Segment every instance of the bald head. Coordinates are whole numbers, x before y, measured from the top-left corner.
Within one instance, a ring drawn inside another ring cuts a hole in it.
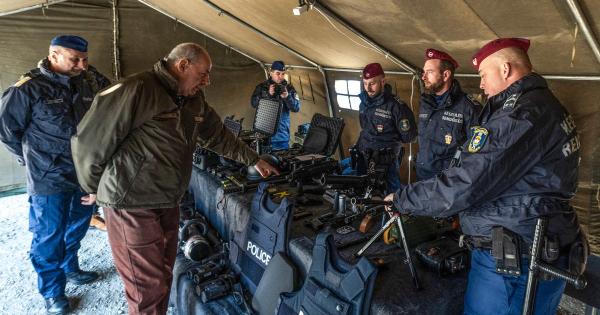
[[[515,82],[532,72],[532,66],[527,53],[520,49],[515,47],[510,47],[499,50],[483,60],[479,67],[479,73],[481,78],[480,87],[488,97],[496,95],[503,91]]]
[[[167,68],[169,72],[178,82],[178,94],[184,96],[192,96],[199,92],[201,88],[210,84],[209,75],[212,67],[212,63],[209,55],[205,48],[195,43],[182,43],[173,48],[166,58]]]
[[[189,42],[191,43],[183,43],[179,44],[173,48],[166,58],[167,63],[170,65],[174,65],[177,61],[182,59],[186,59],[193,63],[198,62],[201,58],[206,58],[210,59],[209,55],[205,48],[198,44]]]

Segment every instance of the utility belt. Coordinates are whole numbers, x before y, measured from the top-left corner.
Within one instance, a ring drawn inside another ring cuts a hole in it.
[[[496,271],[497,273],[515,276],[521,276],[521,268],[522,258],[531,259],[530,244],[524,242],[519,235],[501,226],[492,227],[492,237],[486,237],[462,235],[459,241],[459,246],[466,247],[470,250],[477,249],[489,250],[491,255],[495,259]],[[568,257],[568,270],[574,274],[581,275],[585,270],[588,254],[589,256],[589,247],[585,233],[581,232],[573,243],[561,249],[558,235],[544,235],[539,259],[547,263],[552,264],[557,263],[560,257]],[[544,272],[543,277],[545,281],[555,279]]]
[[[520,276],[522,259],[528,257],[527,250],[523,248],[529,246],[521,246],[521,240],[519,236],[509,230],[499,227],[494,227],[492,231],[492,237],[461,236],[459,243],[460,247],[465,246],[470,250],[476,249],[489,250],[491,255],[494,259],[497,273],[515,276]]]

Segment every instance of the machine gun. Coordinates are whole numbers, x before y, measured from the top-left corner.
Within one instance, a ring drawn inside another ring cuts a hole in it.
[[[298,189],[298,194],[302,194],[302,186],[308,182],[311,182],[325,173],[330,173],[340,169],[337,160],[315,155],[307,155],[302,158],[298,157],[281,162],[281,171],[280,175],[258,180],[249,180],[244,182],[233,177],[226,177],[235,185],[225,190],[226,193],[233,192],[245,192],[249,190],[257,188],[259,184],[265,182],[273,184],[288,183],[297,185]]]
[[[355,196],[361,195],[363,199],[371,197],[372,193],[377,191],[382,193],[386,184],[384,176],[381,176],[382,174],[373,173],[368,175],[354,176],[326,175],[324,173],[319,182],[323,186],[335,190],[347,192],[348,195]]]

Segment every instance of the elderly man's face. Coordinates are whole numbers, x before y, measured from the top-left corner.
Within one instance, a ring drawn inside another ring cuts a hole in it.
[[[426,90],[431,93],[436,93],[442,90],[444,85],[443,74],[441,70],[441,60],[437,59],[430,59],[425,62],[423,69],[422,79]]]
[[[385,78],[381,75],[368,79],[363,79],[363,83],[364,89],[367,93],[370,98],[374,97],[380,94],[383,89],[385,82]]]
[[[212,67],[212,63],[209,56],[203,56],[193,63],[187,63],[179,77],[178,83],[179,87],[179,91],[182,96],[192,96],[199,92],[201,88],[210,85],[210,72]]]
[[[278,84],[280,84],[285,78],[285,71],[274,70],[270,71],[271,80]]]
[[[503,75],[503,63],[496,58],[490,56],[482,61],[479,68],[480,82],[480,87],[484,92],[488,98],[496,95],[505,90],[508,86],[505,79]]]
[[[52,65],[54,71],[71,77],[79,75],[82,71],[87,70],[88,66],[88,56],[87,52],[82,52],[68,48],[58,47],[50,53],[50,61]]]

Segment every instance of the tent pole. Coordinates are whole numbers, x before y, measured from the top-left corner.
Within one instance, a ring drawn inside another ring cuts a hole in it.
[[[67,1],[68,0],[45,0],[47,1],[43,1],[43,3],[27,7],[5,12],[0,12],[0,17],[18,13],[36,9],[39,8],[46,8],[52,5],[60,3]]]
[[[596,38],[593,33],[585,16],[584,16],[578,1],[576,0],[566,0],[567,3],[571,12],[573,15],[579,27],[582,31],[585,37],[588,44],[596,58],[598,63],[600,63],[600,47]]]
[[[119,80],[121,78],[120,63],[119,40],[119,26],[118,5],[117,0],[112,0],[113,27],[113,45],[114,67],[114,74],[115,80]]]

